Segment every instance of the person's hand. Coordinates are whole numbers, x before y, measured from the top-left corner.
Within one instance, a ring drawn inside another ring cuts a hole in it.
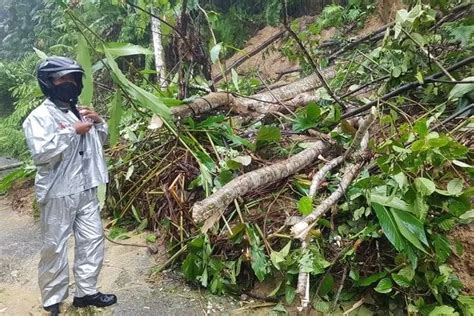
[[[102,120],[98,113],[89,108],[83,107],[82,106],[79,110],[79,113],[85,118],[91,120],[95,123],[101,123],[102,121]]]
[[[93,125],[94,124],[90,122],[86,122],[78,121],[73,124],[73,126],[77,134],[82,135],[83,135],[89,132],[89,131]]]

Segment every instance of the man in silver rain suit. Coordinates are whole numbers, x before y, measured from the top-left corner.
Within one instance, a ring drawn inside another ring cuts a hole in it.
[[[74,274],[75,280],[75,294],[73,305],[77,307],[94,306],[102,307],[114,304],[117,300],[115,295],[98,293],[96,286],[104,255],[104,238],[97,195],[97,186],[108,182],[108,175],[102,147],[107,137],[107,125],[96,112],[89,109],[76,107],[82,88],[83,68],[75,61],[65,57],[49,57],[41,62],[37,69],[37,78],[42,91],[47,98],[42,104],[32,111],[23,124],[27,142],[37,169],[35,184],[36,193],[40,208],[42,247],[39,268],[39,284],[44,308],[52,315],[59,315],[59,304],[68,297],[69,275],[67,252],[67,242],[73,231],[75,238]]]

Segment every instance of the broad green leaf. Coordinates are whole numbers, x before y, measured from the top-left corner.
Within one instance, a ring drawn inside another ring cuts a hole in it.
[[[459,313],[455,311],[455,310],[453,307],[445,305],[441,305],[443,306],[438,306],[433,309],[428,315],[429,316],[459,316]]]
[[[429,210],[429,207],[425,200],[426,197],[422,195],[418,192],[415,199],[414,204],[414,208],[416,212],[416,214],[420,220],[425,220],[427,214]]]
[[[280,270],[280,268],[279,264],[284,261],[285,261],[285,259],[288,255],[291,245],[291,240],[279,251],[272,251],[270,255],[271,262],[272,262],[275,267],[279,270]]]
[[[413,280],[414,276],[415,276],[415,272],[411,266],[407,266],[403,268],[397,273],[397,274],[404,277],[408,280],[410,281]]]
[[[309,215],[312,211],[312,198],[308,196],[305,196],[301,197],[297,204],[298,211],[303,215],[305,216]]]
[[[296,291],[295,290],[292,286],[288,285],[285,288],[285,300],[287,304],[292,304],[296,295]]]
[[[210,53],[210,57],[211,61],[213,64],[219,59],[219,55],[222,48],[222,43],[218,43],[213,47],[211,48]]]
[[[468,47],[472,47],[473,43],[472,39],[474,35],[474,25],[461,25],[451,30],[451,33],[454,38],[455,41],[457,41],[461,42],[461,46],[466,48]]]
[[[320,298],[316,298],[318,299],[313,302],[313,308],[317,311],[322,313],[326,313],[330,312],[330,305],[328,302],[324,301]]]
[[[90,54],[87,42],[83,35],[78,35],[77,54],[77,60],[84,70],[83,83],[83,89],[80,96],[80,104],[88,106],[92,106],[91,102],[93,97],[93,84],[92,63]]]
[[[380,224],[383,230],[384,234],[387,238],[394,246],[396,250],[401,251],[404,249],[404,242],[400,233],[398,229],[395,221],[390,213],[385,207],[379,204],[372,202],[372,207],[376,214]]]
[[[395,209],[391,209],[393,217],[402,236],[404,237],[417,248],[425,252],[426,251],[420,242],[426,245],[428,245],[423,225],[424,224],[411,214],[407,212]]]
[[[115,57],[135,55],[153,55],[153,52],[149,49],[145,48],[141,46],[128,43],[116,43],[110,42],[105,45],[104,51],[105,49],[108,53]]]
[[[407,185],[408,187],[408,181],[406,175],[402,172],[399,173],[391,177],[397,182],[397,183],[400,189],[404,189]]]
[[[385,272],[379,272],[374,274],[373,274],[365,278],[359,279],[359,281],[357,281],[354,283],[358,286],[368,286],[378,281],[386,276],[388,274]]]
[[[439,265],[445,263],[451,253],[451,250],[449,240],[445,237],[439,234],[435,234],[433,237],[433,245],[435,250],[437,263]]]
[[[122,100],[121,91],[117,90],[111,104],[109,104],[109,113],[110,117],[108,122],[109,128],[109,142],[111,147],[115,145],[118,141],[119,137],[120,128],[119,128],[123,110],[122,105]]]
[[[279,303],[274,307],[273,308],[270,313],[270,316],[274,316],[283,314],[284,315],[288,314],[288,313],[284,306],[280,303]]]
[[[411,282],[405,277],[394,273],[391,274],[392,278],[399,286],[404,287],[406,288],[411,286]]]
[[[297,116],[294,121],[293,128],[296,132],[300,132],[308,129],[314,127],[317,123],[319,119],[321,114],[321,110],[319,106],[315,103],[311,102],[303,109],[297,112]]]
[[[464,220],[469,220],[474,219],[474,210],[470,210],[472,211],[468,211],[458,217],[461,219]]]
[[[417,134],[421,137],[423,137],[427,135],[429,131],[427,122],[428,121],[424,118],[417,120],[415,124],[414,125],[414,129]]]
[[[333,276],[329,273],[324,276],[325,277],[321,280],[321,284],[318,295],[321,297],[325,296],[326,295],[333,289],[335,283],[334,280]]]
[[[458,196],[462,193],[463,189],[463,182],[461,179],[457,178],[456,179],[452,179],[448,184],[447,186],[447,190],[451,195]]]
[[[251,248],[251,266],[256,276],[260,282],[264,280],[267,275],[268,271],[268,263],[262,246],[259,246],[255,244],[253,244]]]
[[[460,305],[461,308],[464,316],[474,316],[474,296],[469,296],[461,295],[459,296],[458,296],[457,300]]]
[[[232,170],[237,170],[242,166],[247,166],[251,164],[252,159],[251,157],[247,155],[242,155],[244,156],[238,156],[234,158],[230,159],[226,161],[226,165]]]
[[[166,121],[171,125],[171,111],[163,102],[160,98],[141,88],[137,86],[128,80],[119,68],[112,55],[104,45],[104,50],[107,60],[107,62],[112,71],[112,76],[114,80],[118,84],[135,100],[142,106],[148,108],[155,114],[159,115],[162,119]]]
[[[399,198],[395,196],[388,196],[390,197],[380,195],[380,194],[375,193],[371,193],[370,196],[370,201],[381,205],[398,209],[409,212],[413,212],[413,210],[411,206],[407,203]]]
[[[392,290],[392,286],[393,286],[392,282],[390,278],[385,278],[381,280],[380,280],[376,287],[374,289],[375,291],[383,294],[390,293]]]
[[[461,83],[457,83],[452,89],[449,94],[449,98],[450,100],[454,99],[459,98],[473,91],[474,91],[474,83],[465,83],[467,84]],[[461,81],[474,81],[474,75],[470,77],[465,78]]]
[[[417,191],[423,195],[430,195],[435,191],[436,187],[434,183],[429,179],[421,177],[417,177],[414,182],[416,187]]]
[[[182,267],[183,275],[189,280],[195,280],[198,276],[202,274],[202,272],[201,267],[199,263],[201,262],[199,257],[194,254],[190,253],[190,255],[189,253],[184,261],[183,260]]]
[[[259,130],[257,134],[256,139],[257,143],[266,142],[271,142],[275,141],[276,142],[280,140],[281,138],[281,132],[279,128],[274,126],[263,125]]]

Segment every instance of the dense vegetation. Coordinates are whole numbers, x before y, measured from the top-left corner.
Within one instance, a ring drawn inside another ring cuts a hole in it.
[[[23,118],[42,100],[35,81],[34,67],[40,57],[56,54],[76,57],[85,67],[86,77],[81,103],[93,105],[108,118],[110,130],[109,162],[112,179],[102,200],[113,223],[112,238],[126,237],[128,231],[150,229],[160,232],[171,258],[155,272],[171,265],[181,270],[186,279],[217,294],[248,292],[259,281],[271,287],[263,299],[278,300],[274,312],[285,312],[285,306],[309,307],[329,315],[353,308],[367,314],[474,315],[474,299],[467,295],[449,262],[451,256],[462,257],[462,245],[449,238],[449,231],[474,219],[472,207],[472,120],[474,28],[471,5],[457,1],[406,1],[392,22],[366,34],[355,35],[384,2],[357,0],[325,5],[320,15],[309,22],[295,18],[315,6],[315,1],[204,1],[120,1],[0,0],[0,16],[0,115],[0,152],[22,158],[26,166],[0,182],[0,192],[8,188],[13,180],[33,175],[20,127]],[[271,83],[257,71],[242,75],[237,67],[225,70],[225,58],[241,50],[246,39],[266,24],[281,26],[280,53],[298,64],[301,80],[269,91]],[[153,15],[161,19],[160,31],[166,71],[155,68],[150,22]],[[321,40],[322,31],[333,29],[331,40]],[[215,68],[228,74],[218,81]],[[328,173],[317,173],[327,167]]]

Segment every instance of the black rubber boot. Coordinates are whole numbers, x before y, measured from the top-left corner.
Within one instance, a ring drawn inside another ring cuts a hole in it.
[[[60,313],[59,303],[57,303],[49,306],[45,306],[44,309],[50,313],[50,315],[54,316],[58,316]]]
[[[111,294],[104,294],[100,292],[97,293],[92,295],[88,295],[83,297],[74,297],[73,302],[73,306],[78,307],[85,307],[89,306],[104,307],[109,306],[116,303],[117,302],[117,298],[115,295]]]

